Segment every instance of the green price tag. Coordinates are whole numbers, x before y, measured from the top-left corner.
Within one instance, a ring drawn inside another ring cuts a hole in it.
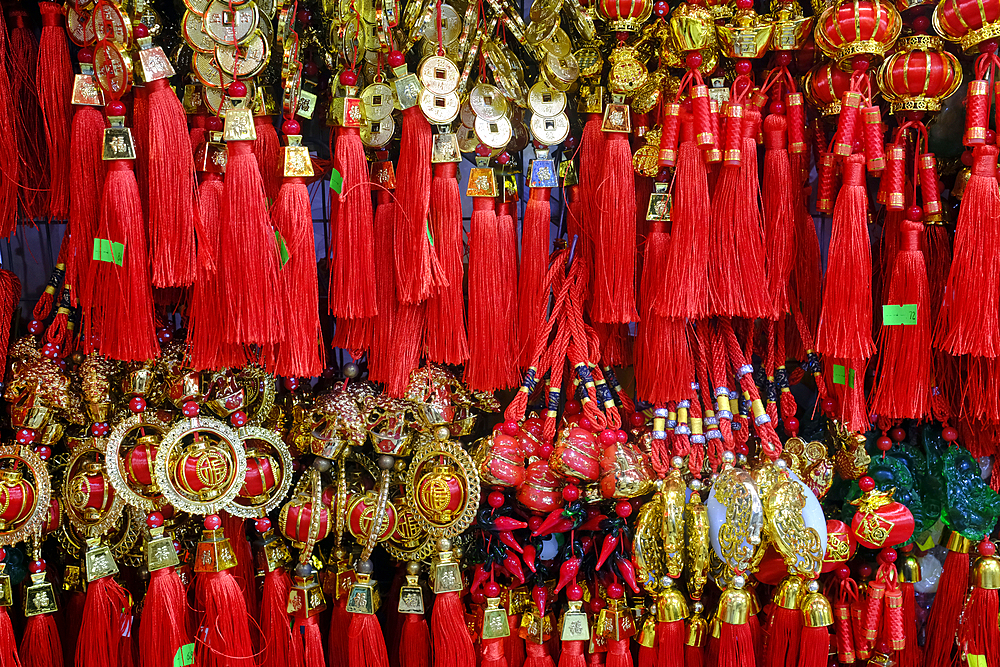
[[[119,266],[123,266],[124,247],[125,247],[123,243],[111,242],[112,262]]]
[[[848,381],[847,383],[850,388],[854,388],[855,382],[855,369],[851,368],[850,370],[849,368]]]
[[[181,646],[175,655],[173,663],[174,667],[185,667],[194,664],[194,653],[195,643],[190,643]]]
[[[332,167],[330,177],[330,186],[332,190],[339,194],[342,192],[343,182],[343,178],[337,169],[333,168]]]
[[[832,379],[833,383],[842,385],[846,383],[846,370],[844,366],[837,364],[833,365]]]
[[[122,267],[123,264],[124,248],[124,244],[110,241],[109,239],[101,239],[95,238],[93,249],[93,260],[112,263]]]
[[[985,655],[967,654],[967,661],[968,667],[988,667],[988,663]]]
[[[274,232],[278,248],[281,266],[282,267],[290,260],[290,256],[283,238],[278,230]]]
[[[429,221],[425,223],[425,227],[426,235],[429,241],[430,246],[434,248],[434,240],[429,223]]]
[[[883,305],[883,324],[887,326],[912,325],[916,325],[917,321],[917,304],[907,304],[899,305],[892,304],[888,305]]]

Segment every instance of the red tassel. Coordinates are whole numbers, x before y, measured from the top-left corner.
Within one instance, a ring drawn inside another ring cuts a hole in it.
[[[923,650],[918,643],[918,629],[916,615],[916,606],[914,584],[902,581],[899,586],[903,596],[903,619],[906,647],[896,654],[898,667],[921,667],[924,662]]]
[[[587,662],[584,653],[586,646],[586,642],[582,641],[563,641],[561,645],[561,650],[559,660],[557,667],[586,667]],[[515,667],[512,663],[509,667]]]
[[[145,86],[136,86],[133,90],[132,131],[136,152],[135,171],[144,213],[149,214],[149,170],[148,166],[149,154],[149,88]]]
[[[599,214],[595,239],[600,252],[595,252],[593,270],[593,298],[591,306],[591,315],[594,321],[606,323],[629,323],[637,320],[635,285],[635,182],[630,145],[627,133],[613,132],[607,135],[604,148],[602,177],[595,196]]]
[[[373,614],[352,614],[348,631],[348,667],[388,667],[388,661],[385,643],[377,617]]]
[[[9,237],[15,230],[17,222],[18,174],[19,163],[18,148],[18,139],[15,128],[16,124],[12,76],[8,75],[0,78],[0,173],[5,175],[0,184],[0,237]],[[7,56],[9,39],[5,22],[0,21],[0,72],[11,73]]]
[[[976,562],[973,574],[971,592],[965,604],[959,638],[960,645],[969,656],[969,662],[972,662],[972,656],[981,656],[986,659],[984,664],[992,666],[1000,664],[1000,629],[994,620],[1000,612],[1000,601],[998,601],[998,591],[994,588],[984,588],[983,585],[996,586],[995,579],[1000,566],[992,555],[985,555]],[[987,540],[986,545],[993,546]]]
[[[968,553],[949,549],[945,560],[936,595],[932,604],[926,627],[925,656],[924,664],[928,667],[949,664],[953,648],[963,605],[969,584],[970,558]]]
[[[253,144],[253,152],[257,162],[268,201],[275,202],[278,196],[279,191],[283,184],[283,150],[271,117],[266,115],[255,116],[254,121],[256,138]]]
[[[745,623],[737,625],[721,622],[720,637],[718,641],[718,667],[755,667],[754,643],[749,624]]]
[[[581,137],[579,152],[579,187],[575,189],[580,198],[582,215],[580,222],[582,233],[580,241],[586,243],[579,249],[588,262],[588,266],[593,266],[594,245],[596,241],[600,214],[597,198],[598,189],[601,185],[605,155],[606,133],[602,132],[603,114],[588,114]]]
[[[262,641],[259,667],[283,667],[287,662],[292,648],[292,638],[289,615],[287,611],[288,599],[292,584],[290,575],[285,568],[279,567],[270,571],[264,576],[261,607],[261,631]]]
[[[542,313],[538,307],[543,295],[545,275],[547,271],[550,246],[550,227],[551,221],[550,188],[531,188],[528,202],[526,206],[522,225],[521,254],[519,276],[518,303],[519,347],[519,365],[524,368],[530,363],[531,345],[540,323]]]
[[[931,319],[927,273],[921,248],[922,223],[906,219],[902,224],[900,249],[893,263],[893,270],[885,302],[891,305],[916,305],[916,323],[905,322],[905,326],[883,321],[880,338],[879,376],[872,407],[881,416],[893,419],[921,419],[929,414],[931,397]]]
[[[393,246],[395,214],[393,209],[397,206],[392,192],[385,190],[378,190],[378,204],[374,216],[374,245],[376,261],[375,265],[379,315],[374,321],[368,370],[370,381],[386,383],[392,375],[394,357],[397,347],[393,338],[393,330],[399,307],[396,291]]]
[[[638,327],[636,340],[635,369],[638,396],[651,403],[658,404],[686,398],[690,391],[690,379],[694,374],[691,354],[687,342],[685,320],[662,317],[654,313],[652,305],[656,291],[663,285],[667,275],[667,262],[671,240],[663,230],[663,222],[654,222],[646,242],[642,281],[640,285],[642,314]]]
[[[803,622],[802,613],[797,607],[787,608],[775,602],[772,606],[772,611],[768,620],[767,639],[763,660],[765,665],[795,665],[799,657],[800,638],[803,633]]]
[[[402,130],[397,176],[397,194],[398,206],[394,238],[397,292],[401,303],[418,303],[433,295],[436,278],[433,272],[431,255],[434,251],[427,236],[427,220],[430,204],[430,195],[432,179],[431,156],[433,139],[431,127],[418,106],[413,106],[403,111]]]
[[[430,631],[426,620],[422,614],[406,614],[401,631],[399,654],[399,661],[400,667],[430,667],[431,662],[430,647]]]
[[[187,596],[183,583],[173,566],[153,571],[150,575],[150,580],[143,603],[139,627],[139,667],[172,667],[176,654],[181,647],[190,641],[187,625]]]
[[[13,21],[7,53],[11,58],[8,69],[10,73],[12,98],[14,103],[17,125],[15,136],[18,142],[17,154],[19,159],[17,174],[19,188],[18,195],[23,216],[32,219],[45,218],[48,207],[48,196],[47,191],[49,184],[48,152],[42,144],[44,133],[44,124],[35,85],[39,52],[39,44],[31,27],[26,24],[27,14],[22,8],[15,8],[9,15]]]
[[[953,355],[967,354],[992,358],[1000,355],[1000,319],[993,314],[1000,312],[1000,285],[990,277],[1000,272],[1000,248],[990,241],[992,232],[1000,221],[1000,191],[996,178],[997,147],[993,146],[982,146],[974,149],[974,164],[962,201],[957,223],[953,258],[935,335],[935,345]]]
[[[333,609],[328,637],[327,655],[329,659],[329,667],[348,667],[348,628],[350,624],[352,615],[346,611],[347,596],[345,592],[337,600]]]
[[[377,317],[360,319],[338,319],[331,342],[331,347],[348,350],[352,357],[357,359],[364,355],[370,348],[374,333],[374,327]]]
[[[123,635],[131,616],[131,607],[127,591],[114,581],[113,577],[107,576],[88,583],[86,601],[79,635],[84,639],[78,642],[75,657],[75,666],[80,667],[102,667],[131,664],[131,637]]]
[[[105,172],[104,164],[101,158],[103,147],[104,116],[97,108],[90,106],[80,106],[73,117],[70,144],[70,195],[69,226],[72,230],[73,255],[70,265],[73,275],[67,275],[67,281],[76,287],[78,295],[88,291],[88,281],[93,270],[93,240],[96,236],[100,212],[100,201]]]
[[[748,156],[737,166],[724,164],[714,193],[713,210],[718,214],[713,216],[711,227],[711,250],[715,258],[709,265],[709,288],[712,314],[750,318],[771,317],[773,312],[766,293],[765,253],[759,199],[755,138],[760,121],[760,113],[751,108],[746,111],[742,127],[742,152]]]
[[[768,288],[775,313],[789,312],[788,290],[791,273],[795,265],[796,255],[795,247],[796,211],[795,200],[798,187],[797,177],[793,178],[787,147],[785,116],[772,114],[763,121],[764,142],[766,147],[762,179],[767,186],[761,190],[766,239]]]
[[[59,634],[53,617],[50,613],[28,617],[19,650],[22,657],[23,667],[63,667],[64,663],[63,654]]]
[[[630,649],[630,638],[615,640],[609,637],[607,640],[608,651],[606,657],[606,667],[633,667],[633,661]],[[529,655],[530,653],[530,644],[529,646]]]
[[[98,237],[123,244],[122,265],[106,261],[97,262],[89,285],[90,294],[81,296],[85,322],[84,337],[86,352],[99,349],[102,354],[121,361],[148,360],[160,356],[153,324],[152,302],[141,204],[132,166],[129,161],[117,160],[109,162],[101,203],[101,215],[98,228]]]
[[[373,218],[367,164],[358,129],[340,126],[337,131],[334,165],[343,178],[343,190],[337,197],[337,205],[333,222],[334,228],[331,246],[329,301],[331,314],[338,318],[354,320],[370,318],[377,315],[374,259]]]
[[[524,667],[555,667],[555,663],[549,651],[547,643],[538,644],[530,640],[526,640],[527,655],[525,660]],[[629,654],[629,665],[631,665],[631,657]],[[627,639],[625,642],[627,648]]]
[[[924,256],[927,272],[930,298],[931,320],[932,332],[936,326],[940,309],[944,298],[946,284],[952,261],[951,244],[951,237],[946,227],[942,224],[929,224],[924,226]]]
[[[700,646],[694,646],[685,644],[684,661],[685,667],[704,667],[705,663],[704,649]]]
[[[16,641],[10,619],[6,607],[0,607],[0,667],[21,667],[21,662],[18,655]]]
[[[202,572],[195,578],[195,596],[199,607],[203,612],[200,618],[200,626],[196,637],[195,662],[196,667],[255,667],[254,653],[249,628],[249,618],[243,593],[229,569],[218,572]]]
[[[271,219],[285,244],[289,259],[280,269],[284,292],[284,300],[287,323],[284,342],[280,345],[276,373],[285,377],[314,377],[322,374],[323,364],[320,355],[322,336],[319,318],[319,298],[311,204],[306,186],[302,178],[287,178],[281,187],[271,211]]]
[[[845,160],[843,184],[838,196],[833,216],[833,226],[826,272],[823,306],[816,340],[817,352],[834,357],[866,361],[874,351],[872,339],[871,252],[867,226],[867,195],[865,187],[865,173],[864,156],[852,155]]]
[[[285,325],[280,306],[282,293],[278,267],[279,261],[276,241],[268,214],[260,172],[252,151],[252,141],[229,141],[227,145],[228,152],[220,221],[221,229],[220,253],[216,257],[225,287],[228,313],[224,336],[227,343],[272,345],[282,340]]]
[[[325,660],[323,652],[323,644],[317,616],[313,615],[305,619],[295,618],[294,625],[291,631],[292,641],[295,646],[292,653],[297,655],[301,652],[304,667],[325,667]],[[384,643],[381,641],[383,657],[385,652]],[[351,653],[354,653],[353,640]],[[363,639],[357,643],[364,643]],[[382,664],[387,665],[385,660]]]
[[[797,667],[826,667],[829,660],[830,634],[827,627],[808,627],[802,628],[800,651],[799,649]]]
[[[465,325],[465,302],[463,292],[463,279],[464,275],[462,234],[463,230],[461,199],[457,178],[458,164],[449,162],[436,164],[431,185],[430,214],[435,245],[448,285],[428,300],[427,313],[427,357],[430,361],[452,365],[463,364],[469,357],[469,348]]]
[[[654,312],[665,317],[697,319],[707,316],[709,303],[709,287],[708,280],[709,244],[712,211],[709,195],[707,173],[702,152],[691,137],[686,137],[681,145],[675,176],[673,207],[671,213],[671,241],[667,254],[667,264],[662,285],[653,304]],[[683,127],[685,135],[693,135],[693,124],[686,118]]]
[[[504,654],[504,645],[503,638],[488,639],[484,638],[481,642],[481,653],[480,667],[509,667]],[[552,662],[550,657],[549,662]]]
[[[681,657],[685,652],[685,624],[683,620],[660,622],[656,624],[656,667],[669,667],[677,664]]]
[[[20,281],[14,273],[6,270],[0,270],[0,373],[6,369],[7,355],[9,340],[13,317],[21,298],[22,288]]]
[[[50,172],[49,217],[60,220],[67,220],[69,209],[69,163],[70,129],[72,113],[71,99],[74,76],[66,36],[62,23],[63,16],[61,4],[44,1],[39,3],[42,23],[37,65],[37,78],[38,100],[43,114]]]
[[[474,667],[476,660],[475,651],[464,620],[464,612],[458,592],[449,592],[436,594],[432,612],[431,625],[434,667]],[[529,659],[532,647],[528,645]]]
[[[189,143],[178,139],[187,132],[187,121],[183,105],[169,85],[169,78],[150,81],[146,87],[148,94],[148,143],[149,217],[153,284],[157,287],[186,287],[194,282],[196,270],[195,235],[194,224],[196,185],[193,155]]]
[[[517,271],[510,266],[516,261],[515,257],[505,251],[504,240],[494,209],[492,197],[474,197],[469,240],[469,333],[470,355],[464,379],[471,390],[478,391],[491,391],[512,387],[517,381],[516,375],[514,313],[513,284],[504,284],[504,278]]]
[[[201,146],[205,143],[207,136],[206,122],[207,118],[204,114],[198,114],[192,116],[191,121],[191,126],[189,132],[189,137],[192,149],[192,154],[196,154]]]
[[[219,513],[223,521],[223,528],[225,536],[228,540],[237,564],[229,570],[243,592],[246,609],[252,619],[257,619],[259,614],[256,593],[254,559],[249,542],[246,535],[245,519],[225,513]]]

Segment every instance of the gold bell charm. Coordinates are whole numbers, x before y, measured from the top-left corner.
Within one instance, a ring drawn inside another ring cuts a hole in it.
[[[369,580],[373,569],[372,561],[366,560],[358,563],[355,567],[356,582],[351,588],[347,602],[346,612],[356,614],[375,614],[380,604],[379,594],[376,585]]]
[[[483,616],[482,639],[498,639],[510,636],[510,630],[507,612],[501,606],[501,599],[498,594],[496,597],[487,597]]]
[[[216,515],[209,515],[205,521],[205,529],[202,534],[202,538],[197,547],[194,568],[195,573],[210,572],[219,572],[237,566],[237,560],[228,540],[225,536],[221,526],[221,518]]]
[[[116,575],[119,571],[109,548],[101,544],[99,538],[92,538],[87,540],[87,550],[84,555],[85,576],[87,584],[104,577]]]
[[[399,601],[397,611],[401,614],[425,614],[423,596],[423,590],[419,583],[419,576],[420,564],[415,561],[408,561],[407,566],[406,582],[400,589]]]
[[[171,536],[165,534],[165,530],[162,524],[162,514],[159,518],[160,525],[150,527],[146,547],[146,553],[147,571],[151,572],[162,569],[179,565],[179,559]],[[147,522],[154,521],[151,517]]]
[[[29,564],[29,568],[31,583],[27,585],[25,592],[24,609],[24,617],[29,617],[54,613],[59,610],[53,587],[46,579],[45,561],[40,558],[38,543],[33,545],[34,561]]]
[[[590,637],[587,615],[582,609],[583,599],[571,600],[568,603],[568,610],[564,613],[562,621],[561,641],[589,641]]]
[[[321,586],[317,580],[313,567],[307,562],[300,562],[295,568],[293,585],[290,591],[287,608],[287,612],[301,619],[309,618],[318,614],[325,610],[326,606]]]

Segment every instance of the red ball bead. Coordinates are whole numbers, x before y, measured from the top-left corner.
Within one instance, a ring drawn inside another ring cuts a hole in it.
[[[300,23],[304,25],[308,25],[312,19],[312,11],[307,7],[300,7],[296,13],[296,20]]]
[[[28,329],[29,333],[36,335],[40,333],[44,330],[44,325],[39,321],[34,319],[29,322]]]
[[[873,478],[867,475],[862,477],[858,480],[860,489],[864,492],[868,492],[872,491],[875,487],[875,482]]]
[[[164,519],[163,515],[159,512],[152,512],[148,514],[146,521],[148,527],[152,528],[156,528],[161,527],[164,523]]]
[[[247,423],[248,419],[247,414],[242,411],[237,411],[230,416],[230,420],[233,426],[238,428],[243,427]]]
[[[578,422],[578,426],[582,429],[590,431],[593,430],[593,424],[588,417],[581,417]]]
[[[785,112],[785,105],[783,101],[778,100],[773,102],[769,105],[769,109],[770,113],[777,115],[783,115]]]
[[[126,113],[126,108],[124,103],[119,100],[113,100],[106,103],[105,108],[106,116],[111,117],[124,116]]]
[[[537,530],[541,526],[542,522],[542,518],[538,516],[532,516],[527,519],[528,528],[533,532]]]
[[[628,441],[628,433],[625,431],[620,429],[615,432],[617,442],[623,444]]]
[[[669,12],[670,8],[668,3],[663,0],[658,0],[654,5],[653,10],[657,17],[661,18],[665,18]]]
[[[868,69],[870,65],[870,61],[867,57],[861,56],[857,56],[853,60],[852,65],[853,71],[864,71]]]
[[[293,391],[297,390],[299,386],[299,379],[294,377],[288,377],[283,379],[283,384],[286,390]]]
[[[136,414],[144,412],[146,408],[146,402],[144,398],[140,396],[134,396],[129,403],[129,407],[132,412]]]
[[[486,597],[482,591],[476,591],[471,594],[472,601],[476,604],[481,605],[485,603]]]
[[[46,568],[46,564],[44,560],[40,559],[34,561],[29,564],[28,569],[30,573],[35,574],[39,573],[44,572]]]
[[[553,449],[553,445],[550,443],[543,443],[537,447],[537,452],[539,457],[547,460],[552,453]]]
[[[102,422],[92,424],[91,428],[91,432],[92,436],[97,437],[103,437],[110,431],[108,424],[103,422]]]
[[[229,97],[240,98],[246,97],[247,93],[247,85],[241,81],[235,81],[228,85],[227,93],[228,92]]]
[[[958,431],[953,427],[947,426],[942,431],[942,437],[945,441],[949,442],[953,442],[957,441],[958,437]]]
[[[920,206],[916,205],[911,205],[907,210],[907,218],[913,221],[919,222],[923,220],[923,210]]]
[[[633,511],[633,507],[631,503],[627,500],[619,500],[615,507],[615,511],[618,516],[622,518],[627,518],[631,515]]]
[[[34,450],[37,456],[44,461],[46,461],[50,459],[52,455],[52,450],[50,446],[44,445],[39,445],[34,448]]]
[[[405,56],[402,52],[397,50],[392,50],[388,56],[388,63],[392,68],[396,68],[404,65],[406,61]]]
[[[740,442],[735,444],[734,449],[734,453],[738,455],[747,456],[749,453],[748,445],[745,443]]]
[[[579,499],[581,494],[580,493],[579,487],[573,484],[571,484],[563,488],[562,493],[562,498],[568,502],[573,502]]]
[[[520,429],[518,423],[515,421],[505,421],[502,426],[502,431],[507,435],[513,437],[518,435]]]
[[[271,529],[271,522],[269,518],[263,517],[265,518],[260,518],[255,521],[255,529],[261,534],[265,533]]]
[[[139,23],[133,26],[133,35],[136,39],[140,39],[145,38],[149,36],[149,31],[147,26],[143,23]]]
[[[214,116],[207,117],[205,122],[206,126],[206,130],[212,132],[219,132],[224,130],[224,124],[220,117]]]
[[[599,439],[601,444],[606,447],[613,445],[617,442],[617,437],[616,432],[610,429],[607,429],[602,431],[599,435]]]
[[[889,451],[893,445],[892,440],[888,437],[883,435],[878,438],[876,443],[878,448],[882,451],[885,452]]]
[[[906,431],[902,428],[897,426],[891,429],[890,433],[890,437],[896,442],[903,442],[906,438]]]
[[[522,425],[522,430],[535,436],[540,436],[544,430],[544,426],[541,420],[533,417],[533,418],[526,419]]]
[[[822,409],[825,414],[830,415],[834,413],[836,409],[836,404],[835,400],[831,398],[823,399],[822,405]]]
[[[293,119],[286,119],[282,125],[282,133],[287,136],[290,135],[299,135],[301,132],[301,126],[299,122]]]
[[[701,67],[703,63],[703,55],[699,52],[692,52],[687,55],[685,59],[685,63],[688,69],[697,69]]]
[[[894,563],[897,559],[897,555],[894,549],[889,548],[885,548],[880,552],[879,556],[884,563],[890,564]]]
[[[990,39],[983,42],[979,45],[979,51],[982,53],[996,53],[998,49],[998,39]]]
[[[645,416],[640,412],[634,412],[629,415],[629,422],[632,428],[639,428],[645,425]]]
[[[200,412],[200,408],[196,402],[192,401],[188,401],[183,404],[182,409],[182,414],[186,417],[193,417],[198,416]]]
[[[510,162],[512,158],[508,152],[504,151],[496,158],[497,162],[502,165],[506,165]]]
[[[79,49],[77,57],[79,62],[86,64],[92,64],[94,60],[94,56],[93,47],[89,46]]]
[[[983,539],[979,544],[977,548],[980,555],[984,557],[988,557],[994,555],[996,551],[996,547],[994,543],[988,539]]]
[[[499,508],[503,506],[505,499],[503,493],[496,491],[492,491],[488,496],[487,500],[489,505],[494,508]]]
[[[798,419],[794,417],[790,417],[784,420],[785,429],[788,433],[794,437],[798,432],[800,427],[800,423]]]
[[[973,152],[968,150],[963,152],[960,159],[963,165],[967,167],[971,167],[973,163]]]
[[[871,576],[873,569],[870,564],[865,563],[860,566],[858,570],[859,575],[864,578]]]
[[[996,134],[994,130],[986,130],[985,138],[987,145],[993,145],[996,140]]]
[[[16,437],[18,444],[26,445],[34,442],[37,435],[35,429],[23,428],[18,430]]]
[[[2,547],[0,547],[0,561],[1,563],[4,559],[5,561],[6,553],[6,549]]]
[[[754,4],[753,0],[736,0],[736,5],[737,9],[744,10],[748,10],[753,8]]]
[[[735,64],[735,69],[738,75],[747,75],[751,72],[752,68],[752,62],[748,59],[738,59]]]
[[[582,588],[579,584],[575,582],[566,587],[566,591],[567,597],[570,601],[577,601],[581,600],[583,596],[583,592]]]
[[[494,598],[499,597],[500,593],[500,586],[494,581],[490,581],[483,587],[485,596],[489,598]]]
[[[608,584],[606,588],[607,595],[612,599],[621,599],[624,593],[623,587],[618,582],[613,582]]]
[[[205,517],[204,521],[204,525],[205,529],[210,530],[215,530],[221,527],[222,523],[222,520],[220,516],[216,514],[210,514]]]
[[[580,413],[582,409],[581,403],[574,399],[566,401],[564,412],[567,415],[575,415]]]
[[[303,65],[302,72],[303,76],[308,78],[313,79],[318,75],[319,71],[319,67],[316,62],[309,60],[311,61],[306,61]]]
[[[848,579],[851,573],[849,567],[846,565],[841,565],[836,571],[836,575],[839,579],[844,580]]]
[[[785,67],[789,66],[792,62],[792,54],[787,51],[778,51],[775,56],[775,62],[777,66],[781,67]]]

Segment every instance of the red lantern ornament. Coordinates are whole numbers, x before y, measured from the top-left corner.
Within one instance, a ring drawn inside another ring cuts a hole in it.
[[[874,481],[864,476],[859,482],[864,494],[852,503],[859,508],[852,520],[852,532],[856,540],[863,546],[873,549],[895,546],[908,540],[912,535],[914,528],[914,518],[909,509],[892,499],[893,489],[888,492],[877,491],[874,487]]]
[[[601,473],[600,463],[602,452],[597,436],[591,431],[578,427],[571,427],[560,432],[549,460],[549,464],[553,471],[560,475],[587,481],[596,481]]]
[[[856,549],[857,543],[850,528],[842,521],[831,519],[827,521],[827,548],[822,569],[824,573],[836,570],[843,565],[853,557]]]

